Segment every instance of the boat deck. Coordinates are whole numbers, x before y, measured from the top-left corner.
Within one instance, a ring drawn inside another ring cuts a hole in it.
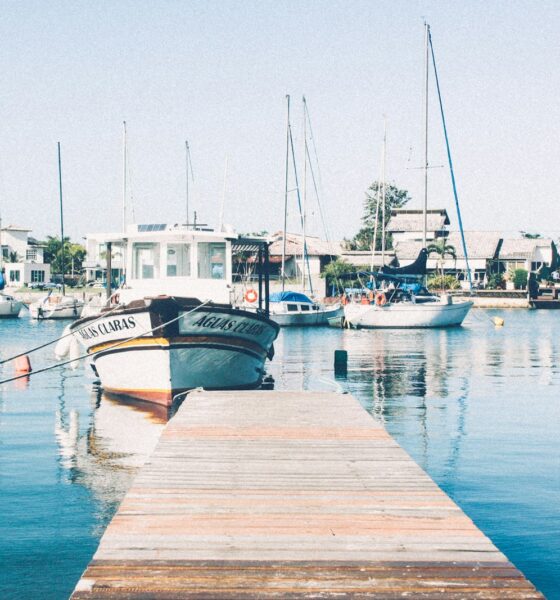
[[[259,391],[255,392],[192,392],[165,429],[153,455],[142,468],[105,533],[96,554],[72,594],[73,600],[103,599],[371,597],[380,598],[543,598],[538,592],[351,395],[329,393]]]

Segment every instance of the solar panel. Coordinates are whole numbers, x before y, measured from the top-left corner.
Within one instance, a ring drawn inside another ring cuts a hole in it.
[[[163,231],[167,228],[167,224],[140,224],[142,225],[138,225],[138,232],[154,232]]]

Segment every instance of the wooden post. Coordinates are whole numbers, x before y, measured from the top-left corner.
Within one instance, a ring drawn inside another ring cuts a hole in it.
[[[112,242],[107,242],[106,247],[106,290],[107,300],[110,300],[112,289],[111,291],[112,271]]]

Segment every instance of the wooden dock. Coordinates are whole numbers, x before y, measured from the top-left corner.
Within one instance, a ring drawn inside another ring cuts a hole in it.
[[[192,392],[164,431],[155,452],[141,470],[100,542],[99,549],[76,587],[71,599],[272,598],[344,598],[352,597],[399,598],[543,598],[528,581],[349,394],[262,391],[256,392]]]

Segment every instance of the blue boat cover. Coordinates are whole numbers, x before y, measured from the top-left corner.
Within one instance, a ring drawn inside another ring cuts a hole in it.
[[[301,293],[289,291],[284,291],[270,294],[269,299],[270,302],[296,302],[313,304],[313,301],[305,295]]]
[[[3,290],[5,286],[5,279],[3,271],[1,272],[0,273],[0,290]]]

